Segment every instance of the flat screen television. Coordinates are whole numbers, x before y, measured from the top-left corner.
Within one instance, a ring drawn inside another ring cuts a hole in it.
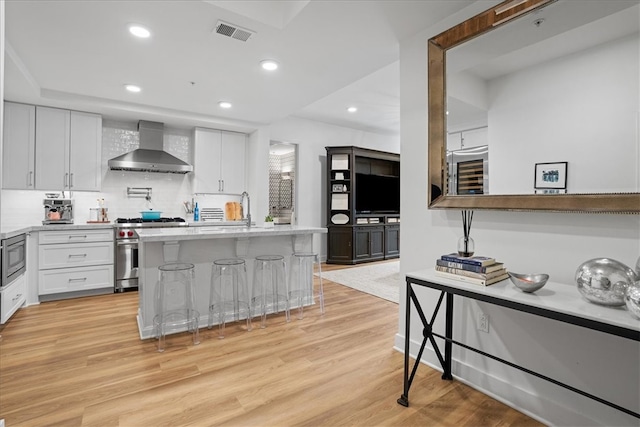
[[[355,207],[356,213],[364,214],[369,213],[377,214],[400,213],[400,177],[356,173],[355,180]]]

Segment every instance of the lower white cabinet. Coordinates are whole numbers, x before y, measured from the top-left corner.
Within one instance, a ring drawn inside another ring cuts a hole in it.
[[[100,289],[114,288],[114,251],[113,232],[110,228],[100,230],[44,231],[39,234],[38,261],[39,266],[38,279],[39,295],[46,295]]]
[[[0,297],[1,301],[0,314],[0,324],[6,323],[9,319],[26,301],[26,275],[24,273],[10,284],[0,289]]]
[[[95,242],[93,243],[80,243],[40,245],[39,250],[39,265],[41,270],[46,269],[89,266],[94,265],[113,264],[113,252],[114,250],[112,242]]]
[[[42,270],[39,271],[39,293],[43,295],[59,293],[72,292],[95,289],[109,288],[114,286],[113,277],[113,266],[104,266],[83,267],[62,269]]]

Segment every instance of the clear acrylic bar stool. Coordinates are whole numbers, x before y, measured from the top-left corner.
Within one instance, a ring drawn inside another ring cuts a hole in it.
[[[291,258],[291,262],[289,280],[289,296],[290,306],[298,307],[298,319],[302,319],[303,315],[304,303],[309,304],[314,303],[315,296],[314,293],[314,265],[317,265],[317,270],[319,282],[318,294],[320,305],[321,314],[325,314],[323,288],[321,272],[321,267],[318,254],[310,252],[295,252]]]
[[[220,259],[213,262],[210,291],[208,329],[212,328],[214,320],[218,322],[219,338],[224,338],[225,331],[225,327],[227,320],[237,321],[242,318],[246,318],[246,323],[247,331],[252,330],[251,319],[250,303],[247,280],[246,264],[244,259],[236,258],[230,259]]]
[[[158,351],[163,353],[165,345],[165,337],[167,333],[182,331],[186,329],[193,334],[193,345],[199,344],[199,313],[195,308],[195,280],[194,265],[189,263],[170,263],[158,266],[159,276],[155,292],[155,310],[156,314],[153,319],[155,334],[158,339]]]
[[[286,266],[283,255],[262,255],[255,258],[254,267],[254,272],[252,284],[252,296],[251,301],[252,317],[254,317],[259,313],[261,316],[261,328],[266,328],[266,322],[267,312],[277,313],[285,310],[286,317],[286,321],[290,322],[289,301],[286,276]]]

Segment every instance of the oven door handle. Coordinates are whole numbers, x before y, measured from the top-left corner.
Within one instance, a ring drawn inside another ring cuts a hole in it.
[[[119,246],[124,246],[129,245],[129,246],[138,244],[138,240],[129,240],[127,241],[116,241],[116,245]]]

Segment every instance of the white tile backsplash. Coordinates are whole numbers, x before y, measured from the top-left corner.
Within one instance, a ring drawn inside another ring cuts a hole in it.
[[[102,192],[65,192],[65,196],[73,198],[74,204],[74,224],[82,224],[89,220],[89,209],[97,205],[97,199],[103,198],[111,221],[119,217],[139,217],[142,210],[152,209],[162,211],[162,217],[186,217],[183,202],[194,199],[202,207],[223,207],[228,200],[239,201],[235,196],[199,195],[194,198],[190,174],[176,174],[112,171],[108,169],[108,160],[139,147],[139,140],[136,123],[105,121],[103,123],[102,142]],[[32,190],[2,190],[2,229],[11,229],[41,224],[44,217],[42,201],[45,196],[44,191]],[[187,130],[165,128],[164,137],[164,150],[186,162],[192,163],[192,133]],[[151,187],[152,193],[150,205],[144,198],[132,198],[127,196],[127,187]]]

